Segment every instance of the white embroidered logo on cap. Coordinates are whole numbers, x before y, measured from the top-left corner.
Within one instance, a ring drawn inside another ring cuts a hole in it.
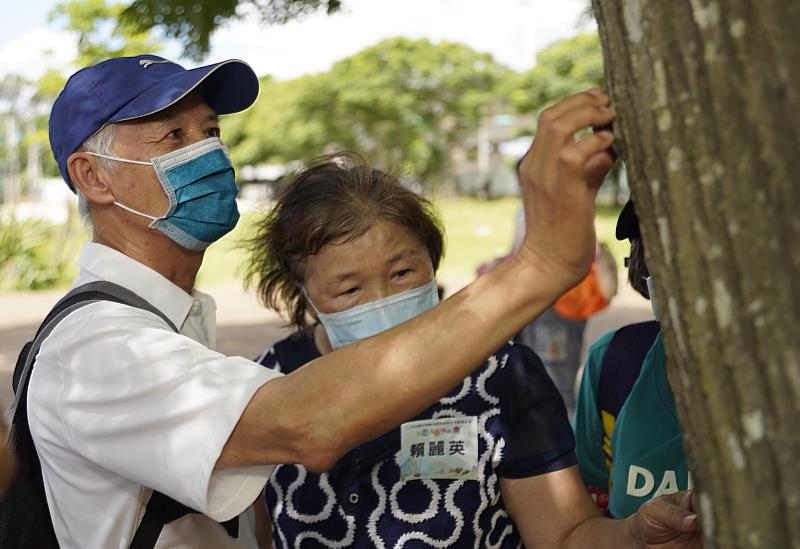
[[[139,64],[144,68],[146,68],[153,64],[157,63],[161,64],[166,63],[171,63],[171,61],[166,60],[144,59],[143,60],[139,60]]]

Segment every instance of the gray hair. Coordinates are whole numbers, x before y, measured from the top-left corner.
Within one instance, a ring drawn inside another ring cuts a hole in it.
[[[84,152],[113,156],[113,146],[116,135],[116,125],[112,123],[102,127],[88,138],[84,142],[78,150]],[[76,192],[78,199],[78,208],[81,219],[88,227],[92,225],[89,213],[88,201],[81,191],[76,188]],[[110,171],[114,171],[116,167],[115,163],[111,160],[100,157],[96,157],[101,166]]]

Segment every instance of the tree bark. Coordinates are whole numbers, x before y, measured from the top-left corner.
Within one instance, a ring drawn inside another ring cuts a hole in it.
[[[605,55],[607,83],[618,115],[614,128],[634,194],[664,330],[670,383],[675,393],[691,469],[699,492],[706,547],[733,548],[800,549],[800,222],[800,186],[793,180],[800,175],[800,3],[794,0],[592,0]]]

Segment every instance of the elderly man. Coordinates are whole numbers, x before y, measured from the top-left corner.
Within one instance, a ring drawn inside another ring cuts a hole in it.
[[[212,350],[215,338],[214,301],[193,288],[205,248],[231,230],[238,220],[234,174],[220,138],[218,115],[241,111],[253,103],[259,90],[256,75],[242,61],[230,61],[190,70],[154,55],[112,59],[74,73],[54,104],[50,122],[50,143],[62,174],[91,220],[94,240],[83,247],[76,286],[100,280],[115,283],[151,303],[152,311],[100,299],[67,315],[42,343],[30,381],[27,400],[30,429],[39,457],[54,531],[62,548],[128,547],[139,530],[151,492],[159,492],[197,511],[165,525],[156,544],[161,547],[244,547],[255,543],[244,518],[237,533],[218,524],[241,515],[260,495],[273,463],[299,463],[314,471],[324,471],[347,451],[414,416],[443,395],[586,272],[594,253],[594,197],[614,159],[608,150],[614,136],[604,131],[575,142],[572,135],[581,128],[608,124],[614,116],[606,95],[597,89],[574,96],[549,109],[541,118],[539,136],[521,167],[529,227],[518,255],[431,311],[395,329],[338,350],[286,377],[239,357],[226,357]],[[677,539],[692,543],[696,520],[685,502],[660,500],[625,522],[606,521],[573,490],[559,496],[560,507],[579,505],[584,519],[559,535],[576,546],[615,547]],[[574,467],[564,472],[580,487]]]

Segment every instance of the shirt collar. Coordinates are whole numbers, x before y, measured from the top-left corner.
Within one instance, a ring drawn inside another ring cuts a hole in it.
[[[85,242],[77,263],[82,272],[75,285],[86,283],[91,279],[100,279],[117,284],[135,293],[165,314],[177,327],[181,327],[190,311],[196,296],[204,302],[211,300],[210,296],[194,291],[192,296],[157,272],[118,251],[104,245],[93,242]]]

